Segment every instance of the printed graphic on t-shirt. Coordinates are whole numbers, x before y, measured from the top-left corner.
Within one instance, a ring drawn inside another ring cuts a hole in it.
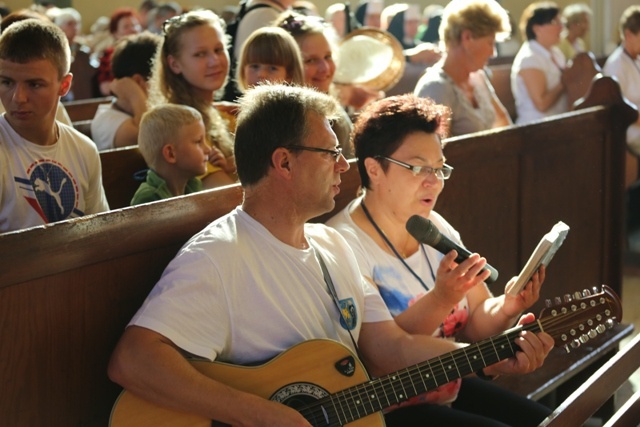
[[[54,160],[48,159],[40,159],[27,168],[27,177],[13,177],[22,191],[23,196],[30,205],[42,218],[45,223],[60,221],[72,216],[81,216],[85,214],[77,209],[78,205],[79,194],[77,182],[68,170],[62,165]]]

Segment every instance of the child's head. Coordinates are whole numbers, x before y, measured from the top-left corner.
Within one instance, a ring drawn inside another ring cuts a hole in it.
[[[303,59],[305,80],[306,85],[328,94],[336,69],[336,65],[333,59],[333,48],[330,34],[336,34],[332,27],[327,24],[320,18],[316,16],[306,16],[290,11],[284,11],[276,20],[274,25],[283,28],[293,36],[299,47]]]
[[[300,85],[304,85],[304,75],[301,55],[295,39],[284,29],[277,27],[263,27],[252,33],[243,46],[240,54],[237,79],[240,90],[244,92],[250,87],[264,81],[275,82],[285,82]]]
[[[178,168],[187,175],[194,177],[205,173],[210,149],[206,142],[204,125],[201,114],[193,108],[185,105],[173,104],[164,104],[150,109],[143,116],[141,120],[138,140],[139,148],[148,166],[155,171],[165,170],[167,166]]]
[[[27,19],[13,24],[4,30],[0,39],[0,60],[23,64],[38,60],[48,60],[57,71],[58,82],[69,74],[70,62],[70,48],[66,37],[63,31],[53,23],[35,19]]]
[[[145,31],[145,32],[124,37],[117,42],[115,46],[111,61],[111,67],[113,76],[117,79],[125,77],[132,77],[139,74],[144,80],[150,80],[152,69],[152,63],[159,46],[162,40],[160,36]]]

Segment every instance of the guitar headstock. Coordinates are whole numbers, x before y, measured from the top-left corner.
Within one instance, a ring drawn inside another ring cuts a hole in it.
[[[581,292],[576,292],[572,295],[565,295],[564,298],[556,297],[554,302],[547,300],[547,308],[543,309],[539,318],[542,329],[554,338],[556,347],[564,347],[568,353],[572,348],[576,348],[611,328],[622,320],[622,308],[619,296],[609,286],[603,285],[601,289],[595,287],[591,290],[586,289]]]

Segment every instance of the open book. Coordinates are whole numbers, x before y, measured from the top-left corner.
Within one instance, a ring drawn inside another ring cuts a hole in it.
[[[524,267],[511,287],[507,290],[507,294],[516,296],[531,278],[541,264],[547,266],[555,254],[558,249],[562,244],[570,228],[564,223],[560,221],[547,233],[543,237],[537,246]]]

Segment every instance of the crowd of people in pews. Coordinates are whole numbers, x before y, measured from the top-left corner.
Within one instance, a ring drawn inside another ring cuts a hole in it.
[[[383,0],[366,0],[354,7],[340,3],[328,6],[323,20],[314,3],[289,0],[248,0],[239,7],[224,8],[219,15],[210,10],[188,9],[174,2],[162,3],[146,0],[136,8],[117,8],[108,19],[104,17],[95,22],[90,34],[82,34],[82,17],[76,9],[39,6],[12,12],[6,8],[1,30],[24,18],[50,21],[63,30],[69,45],[72,83],[57,105],[56,120],[74,126],[64,107],[64,102],[81,98],[80,94],[109,95],[112,102],[99,106],[88,133],[100,151],[138,144],[139,123],[147,109],[168,102],[192,106],[202,114],[210,149],[208,170],[200,176],[206,189],[237,182],[232,144],[238,97],[254,86],[272,81],[312,87],[337,99],[343,107],[340,117],[331,122],[346,158],[355,156],[351,140],[354,118],[368,104],[387,95],[383,91],[363,83],[335,83],[337,64],[340,41],[350,31],[361,27],[382,29],[402,45],[406,62],[421,64],[423,73],[415,83],[414,93],[452,109],[448,137],[533,121],[569,110],[564,70],[575,54],[588,50],[585,39],[593,13],[581,2],[562,9],[549,0],[532,3],[523,11],[519,24],[521,44],[511,67],[511,91],[515,100],[515,117],[511,117],[492,86],[488,63],[498,46],[513,34],[510,14],[494,0],[452,0],[444,6],[429,6],[420,14],[415,4],[397,3],[385,6]],[[608,60],[603,72],[617,79],[626,98],[638,105],[635,81],[640,69],[635,39],[640,31],[636,7],[629,7],[620,20],[620,45]],[[630,151],[627,157],[630,182],[637,180],[638,125],[631,126],[628,133]],[[227,26],[236,28],[231,46],[226,33]],[[95,75],[82,71],[94,66]]]
[[[513,32],[508,12],[493,0],[453,0],[444,7],[420,12],[414,4],[384,5],[381,0],[366,1],[352,11],[343,4],[328,7],[325,21],[312,3],[289,0],[251,0],[225,19],[214,11],[146,0],[137,8],[117,9],[96,34],[80,35],[81,16],[74,8],[15,11],[2,20],[0,42],[0,97],[5,114],[0,117],[0,233],[108,211],[98,150],[137,145],[148,167],[130,204],[146,203],[240,182],[246,195],[242,206],[204,229],[177,256],[116,347],[109,375],[124,387],[156,403],[232,423],[263,425],[307,425],[299,413],[196,374],[183,359],[184,354],[236,363],[256,363],[306,339],[334,338],[354,350],[377,376],[465,346],[459,342],[479,341],[514,325],[534,321],[531,315],[520,316],[537,301],[545,273],[543,267],[517,296],[493,296],[486,285],[486,260],[476,254],[457,264],[456,253],[441,254],[419,242],[403,227],[414,213],[433,220],[443,232],[462,244],[456,230],[432,209],[453,169],[445,163],[442,138],[514,124],[495,92],[485,68],[496,47]],[[427,420],[480,426],[537,425],[551,410],[481,382],[497,375],[527,373],[541,366],[553,343],[543,331],[518,338],[519,353],[503,362],[485,364],[470,381],[457,379],[384,414],[388,425],[423,425]],[[554,2],[534,2],[525,9],[519,25],[523,42],[513,61],[511,84],[517,107],[516,123],[526,123],[568,111],[563,71],[571,55],[585,50],[584,36],[592,13],[584,5],[562,11]],[[336,53],[341,38],[362,25],[380,28],[398,40],[407,62],[422,64],[425,70],[412,93],[393,97],[360,83],[335,83]],[[603,72],[616,77],[629,100],[640,105],[640,6],[631,6],[620,21],[621,45],[607,61]],[[97,94],[112,96],[112,102],[99,107],[91,127],[91,139],[74,129],[60,101],[77,99],[82,77],[92,78]],[[305,225],[309,219],[330,211],[348,158],[356,158],[364,193],[327,225]],[[73,74],[74,62],[94,63],[96,75]],[[640,121],[628,133],[630,148],[638,156]],[[225,30],[238,16],[237,29],[231,46]],[[480,396],[494,396],[496,405],[476,402]],[[287,284],[301,282],[295,300]],[[260,319],[278,319],[279,331]],[[278,300],[265,310],[265,299]]]
[[[99,106],[88,133],[100,150],[137,145],[140,121],[148,108],[169,102],[192,106],[202,114],[211,151],[207,171],[199,177],[207,189],[236,182],[233,147],[238,97],[255,85],[271,81],[310,86],[337,99],[343,107],[340,117],[331,123],[347,159],[355,156],[351,140],[353,118],[368,104],[386,96],[384,92],[367,84],[334,82],[337,67],[355,67],[359,64],[337,64],[340,41],[350,31],[363,27],[381,29],[401,43],[406,63],[417,64],[423,71],[414,88],[415,95],[431,98],[452,110],[449,136],[530,122],[569,110],[563,72],[572,56],[587,49],[585,38],[591,18],[590,8],[582,3],[573,4],[562,10],[552,1],[533,2],[523,11],[519,24],[521,44],[511,67],[511,91],[515,100],[516,117],[511,117],[492,86],[488,63],[498,47],[513,35],[512,20],[507,11],[493,0],[451,1],[444,6],[428,6],[421,13],[415,4],[395,3],[385,6],[383,0],[363,1],[352,9],[348,4],[337,3],[327,7],[324,20],[314,3],[291,0],[246,0],[237,7],[227,7],[218,12],[186,8],[174,2],[161,3],[145,0],[136,8],[128,7],[115,9],[111,16],[98,19],[89,34],[82,34],[82,17],[76,9],[39,6],[5,13],[2,30],[16,21],[31,18],[49,20],[62,29],[69,43],[72,83],[57,108],[57,120],[73,126],[63,103],[90,95],[111,97],[111,103]],[[633,44],[637,25],[634,20],[634,8],[629,8],[620,24],[621,47],[613,53],[604,72],[616,77],[628,99],[635,103],[633,79],[639,63]],[[632,182],[637,176],[636,125],[629,130],[630,154],[626,157]],[[226,32],[227,26],[235,28],[230,45]]]

